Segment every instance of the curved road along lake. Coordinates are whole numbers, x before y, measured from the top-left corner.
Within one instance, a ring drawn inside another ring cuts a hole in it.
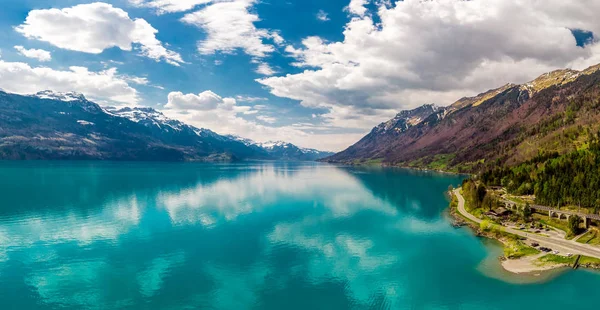
[[[600,286],[600,273],[582,270],[563,272],[527,279],[502,272],[496,259],[502,250],[494,242],[478,238],[466,229],[453,229],[444,214],[448,201],[444,194],[449,185],[459,185],[462,177],[397,169],[339,167],[314,163],[281,163],[257,162],[236,164],[56,162],[0,162],[0,309],[524,309],[574,309],[595,307]]]

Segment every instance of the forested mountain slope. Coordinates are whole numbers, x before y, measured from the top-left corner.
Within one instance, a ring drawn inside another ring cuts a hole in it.
[[[591,132],[596,132],[600,118],[600,64],[582,71],[560,70],[545,74],[530,82],[522,85],[509,84],[473,97],[461,99],[444,109],[428,105],[409,111],[403,111],[393,120],[380,125],[358,142],[344,151],[325,159],[325,161],[356,164],[374,162],[380,162],[384,164],[462,172],[483,171],[496,165],[514,165],[533,158],[541,152],[564,154],[585,146]],[[420,121],[406,122],[416,114]],[[386,126],[396,122],[399,126]],[[395,122],[396,118],[406,121]]]

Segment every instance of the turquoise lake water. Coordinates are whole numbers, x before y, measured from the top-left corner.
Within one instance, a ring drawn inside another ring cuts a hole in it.
[[[371,168],[346,168],[314,163],[172,164],[158,163],[20,162],[0,162],[0,309],[524,309],[597,309],[600,286],[600,274],[581,270],[561,273],[536,282],[502,273],[496,259],[500,249],[492,242],[477,238],[467,229],[453,229],[444,213],[449,201],[443,194],[450,184],[460,184],[459,176],[395,169]]]

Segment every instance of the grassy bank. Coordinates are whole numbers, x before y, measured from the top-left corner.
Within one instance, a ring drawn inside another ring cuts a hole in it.
[[[543,264],[561,264],[568,265],[572,266],[577,258],[577,256],[573,256],[569,257],[552,254],[548,254],[539,258],[538,261]],[[600,267],[600,259],[585,256],[581,256],[579,261],[579,265],[583,267],[590,267],[595,268]]]
[[[577,240],[578,243],[596,245],[600,245],[600,232],[594,229],[592,229],[585,234]]]
[[[540,251],[532,247],[526,245],[518,240],[509,240],[505,242],[504,251],[504,256],[509,259],[517,259],[526,256],[531,255],[535,255],[540,253]]]

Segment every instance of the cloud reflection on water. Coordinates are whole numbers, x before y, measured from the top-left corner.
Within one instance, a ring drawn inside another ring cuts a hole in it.
[[[405,257],[395,238],[401,225],[417,233],[445,229],[439,222],[417,219],[413,216],[399,213],[411,212],[412,207],[400,207],[389,197],[400,197],[368,187],[363,178],[344,169],[318,164],[257,163],[244,165],[193,166],[198,176],[197,182],[190,182],[191,169],[181,166],[185,181],[178,183],[176,168],[163,183],[143,187],[143,192],[133,186],[119,197],[100,197],[101,205],[82,212],[78,207],[50,209],[32,208],[26,213],[0,220],[0,281],[3,277],[2,270],[18,259],[27,265],[26,281],[46,303],[78,307],[139,305],[142,300],[158,300],[169,292],[179,297],[170,304],[163,300],[162,305],[212,306],[222,309],[237,309],[252,305],[269,304],[276,294],[284,294],[296,281],[308,281],[312,288],[339,285],[343,290],[339,302],[365,306],[371,305],[379,299],[397,300],[404,290],[397,280],[402,276],[394,273]],[[95,171],[103,174],[102,182],[89,182],[99,187],[111,179],[105,175],[116,172],[99,166]],[[208,279],[203,286],[186,285],[191,274]],[[400,199],[418,206],[413,212],[420,212],[421,206],[418,198],[406,194]],[[130,179],[142,171],[141,178],[152,174],[145,168],[131,171]],[[233,254],[223,259],[230,246],[239,247],[239,258]],[[290,266],[286,265],[280,257],[289,257]],[[119,292],[106,293],[107,286]],[[252,245],[242,244],[240,240],[252,241]],[[119,176],[126,167],[117,167]],[[70,293],[75,288],[79,294]]]

